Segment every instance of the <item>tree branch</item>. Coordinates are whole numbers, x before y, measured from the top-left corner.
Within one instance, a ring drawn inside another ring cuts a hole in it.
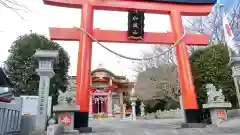
[[[24,19],[24,17],[18,12],[22,11],[26,13],[30,11],[25,5],[20,4],[14,0],[0,0],[0,4],[1,4],[5,7],[11,10],[17,14],[23,21]]]

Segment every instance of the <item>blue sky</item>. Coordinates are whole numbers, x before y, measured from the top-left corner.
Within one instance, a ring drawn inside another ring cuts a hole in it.
[[[240,1],[238,0],[218,0],[218,3],[223,4],[224,4],[226,12],[227,10],[228,12],[230,8],[231,9],[234,5],[235,4]]]

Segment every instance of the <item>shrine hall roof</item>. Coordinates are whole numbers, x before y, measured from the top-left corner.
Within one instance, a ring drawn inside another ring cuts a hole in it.
[[[120,76],[116,75],[112,72],[104,68],[98,68],[94,70],[91,72],[91,76],[92,75],[97,72],[104,72],[117,79],[126,80],[128,79],[124,76]]]

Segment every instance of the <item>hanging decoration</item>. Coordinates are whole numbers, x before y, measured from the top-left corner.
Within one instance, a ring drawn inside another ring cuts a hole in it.
[[[120,64],[120,58],[121,57],[117,56],[117,64]]]
[[[95,104],[98,103],[102,102],[100,103],[102,103],[108,100],[107,97],[99,96],[100,97],[95,97],[94,100]]]
[[[147,66],[148,68],[152,68],[153,66],[153,62],[152,64],[153,60],[149,60]]]
[[[141,64],[142,70],[145,71],[146,69],[145,61],[142,59]]]
[[[158,68],[158,58],[154,58],[153,61],[153,66],[156,68]]]
[[[109,87],[105,90],[108,92],[116,92],[116,88]]]

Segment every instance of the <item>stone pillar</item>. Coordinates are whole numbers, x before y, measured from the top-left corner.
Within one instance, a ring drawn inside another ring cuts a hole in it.
[[[37,113],[36,118],[36,130],[44,130],[46,129],[47,117],[48,99],[49,93],[50,80],[54,75],[53,67],[53,63],[54,59],[56,59],[58,55],[58,53],[59,52],[55,51],[37,50],[35,54],[34,55],[39,61],[39,67],[36,71],[40,77],[38,97]]]
[[[120,104],[123,105],[123,92],[120,92],[119,94],[120,100]]]
[[[108,108],[107,113],[108,111],[108,117],[113,117],[112,110],[112,95],[110,91],[108,95],[108,101],[107,99],[108,103],[108,107],[106,108]]]
[[[90,97],[89,108],[89,118],[93,118],[92,111],[92,93],[90,93]]]
[[[182,118],[185,123],[186,121],[184,109],[183,103],[182,96],[179,96],[179,100],[181,112]]]
[[[123,104],[123,118],[126,118],[126,104]]]
[[[137,98],[134,96],[132,96],[131,99],[132,113],[132,120],[136,120],[136,102]]]
[[[123,99],[123,92],[121,92],[119,93],[120,103],[120,111],[121,115],[120,113],[121,118],[123,118],[123,102],[124,104]]]

